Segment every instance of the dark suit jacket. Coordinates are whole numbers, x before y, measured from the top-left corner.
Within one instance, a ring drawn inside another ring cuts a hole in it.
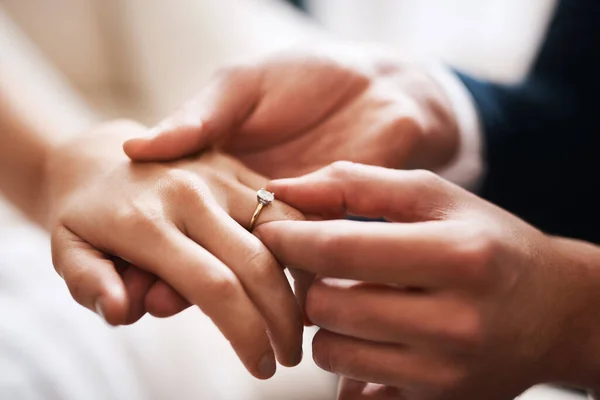
[[[475,79],[459,72],[459,76],[474,97],[482,124],[486,149],[485,155],[488,169],[480,194],[484,197],[548,232],[600,243],[600,135],[600,0],[563,0],[559,2],[544,43],[528,76],[517,85],[501,85]]]
[[[474,97],[483,129],[487,172],[479,195],[514,213],[547,232],[600,243],[600,134],[600,0],[560,0],[543,45],[529,74],[523,81],[515,85],[502,85],[476,79],[460,72],[456,72]],[[303,0],[292,0],[300,7]]]

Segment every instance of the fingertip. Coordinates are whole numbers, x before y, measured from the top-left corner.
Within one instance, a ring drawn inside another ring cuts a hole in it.
[[[121,281],[118,283],[113,283],[104,287],[104,289],[94,303],[95,312],[108,324],[114,326],[126,324],[129,312],[129,299]]]
[[[179,313],[191,306],[189,302],[175,291],[172,287],[168,285],[163,281],[158,280],[146,294],[145,303],[145,309],[153,316],[157,318],[165,318],[170,317]]]
[[[202,150],[210,144],[204,142],[208,139],[203,135],[203,131],[200,126],[182,126],[177,128],[162,129],[147,137],[134,138],[127,141],[123,144],[123,151],[134,161],[167,161],[176,159],[196,153]]]
[[[284,178],[282,179],[276,179],[268,182],[265,188],[268,191],[274,193],[277,199],[282,201],[286,197],[286,193],[288,186],[294,182],[294,178]]]
[[[331,214],[331,197],[335,195],[330,187],[324,186],[311,174],[296,178],[289,178],[274,180],[268,183],[266,189],[274,193],[276,199],[297,209],[305,214],[316,215]]]
[[[294,328],[293,333],[288,333],[284,341],[280,339],[278,345],[276,342],[274,337],[270,334],[271,341],[274,345],[275,355],[278,362],[285,367],[295,367],[301,362],[303,355],[303,335],[304,327],[302,314],[297,306],[297,318],[294,322]]]
[[[303,358],[302,342],[300,345],[297,351],[295,351],[293,355],[288,359],[284,360],[279,360],[280,364],[284,366],[289,368],[294,367],[300,364]]]
[[[123,150],[128,157],[135,161],[142,161],[144,158],[144,148],[150,140],[147,138],[135,138],[127,140],[123,144]]]
[[[129,325],[135,323],[146,314],[145,302],[145,298],[148,292],[156,281],[156,277],[152,274],[142,270],[132,265],[128,264],[122,270],[121,275],[127,294],[129,302],[129,310],[127,318],[123,325]]]
[[[277,369],[275,357],[272,352],[267,352],[260,360],[258,364],[258,375],[255,376],[259,379],[265,380],[270,378],[275,375]]]

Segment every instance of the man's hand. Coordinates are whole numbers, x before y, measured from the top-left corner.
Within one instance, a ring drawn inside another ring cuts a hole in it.
[[[67,142],[53,152],[47,166],[48,199],[53,261],[57,270],[65,280],[74,298],[82,305],[100,313],[112,325],[132,323],[148,311],[159,316],[170,316],[193,303],[210,317],[230,342],[249,371],[258,378],[267,378],[275,373],[274,348],[280,362],[289,366],[298,364],[301,358],[302,320],[296,300],[281,267],[262,243],[247,230],[253,212],[257,205],[256,190],[268,181],[227,156],[208,152],[199,157],[172,163],[132,163],[120,150],[124,139],[141,134],[145,128],[130,122],[118,122],[102,126],[92,133]],[[275,219],[303,218],[302,214],[276,200],[260,215],[256,225]]]
[[[412,167],[431,169],[445,165],[455,154],[458,144],[457,126],[449,104],[444,94],[427,72],[417,65],[395,59],[380,51],[355,46],[349,47],[340,46],[304,51],[298,50],[277,54],[258,63],[237,66],[222,70],[199,95],[154,129],[155,136],[130,140],[125,145],[125,151],[134,160],[169,160],[196,153],[212,146],[223,148],[258,172],[272,178],[299,176],[339,160],[346,160],[391,168]]]
[[[547,236],[515,217],[431,173],[423,171],[396,171],[344,162],[336,164],[303,177],[272,182],[269,187],[279,199],[307,213],[331,219],[349,214],[388,219],[390,223],[344,221],[340,220],[272,222],[263,225],[255,232],[281,263],[317,275],[308,292],[306,310],[308,318],[321,329],[313,341],[313,357],[320,367],[343,377],[339,399],[401,399],[406,400],[511,399],[532,385],[544,382],[563,382],[591,386],[600,377],[597,311],[600,307],[600,250],[590,245]]]

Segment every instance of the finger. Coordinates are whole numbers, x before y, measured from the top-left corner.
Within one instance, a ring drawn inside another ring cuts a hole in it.
[[[363,392],[369,383],[357,381],[349,378],[341,377],[338,383],[338,391],[337,400],[363,400]]]
[[[248,117],[260,99],[260,74],[252,68],[245,67],[219,73],[198,96],[187,104],[179,111],[161,123],[149,133],[149,137],[142,137],[129,140],[124,144],[124,151],[134,161],[166,160],[172,160],[196,153],[226,139],[227,135],[232,134]]]
[[[234,173],[237,180],[241,183],[249,188],[256,190],[266,187],[269,181],[269,179],[262,175],[253,171],[240,162],[236,160],[232,160],[231,164],[231,168]]]
[[[442,363],[413,351],[409,348],[365,341],[340,335],[321,329],[317,333],[313,339],[313,359],[318,366],[326,371],[354,380],[398,387],[428,384],[443,379],[442,375],[447,373]]]
[[[257,378],[266,379],[273,375],[276,369],[274,356],[262,317],[248,296],[235,274],[225,265],[208,251],[182,234],[173,225],[157,223],[145,230],[142,236],[138,228],[121,232],[120,240],[112,244],[116,252],[137,265],[143,266],[164,280],[191,303],[197,305],[206,315],[210,317],[230,343],[248,370]],[[127,245],[134,242],[135,246]]]
[[[84,241],[64,226],[60,226],[53,232],[51,240],[53,263],[57,271],[65,281],[73,298],[83,306],[97,313],[112,325],[124,324],[127,320],[129,305],[126,289],[120,276],[116,271],[113,263],[103,254]]]
[[[394,344],[404,344],[412,347],[423,346],[427,348],[451,344],[447,340],[458,339],[462,335],[476,329],[476,320],[472,318],[473,313],[465,313],[465,308],[456,300],[446,298],[430,293],[425,294],[382,285],[365,284],[361,282],[327,278],[317,278],[308,293],[306,310],[311,321],[316,325],[329,331],[343,335],[376,342]],[[448,315],[452,315],[452,323],[448,324]]]
[[[263,224],[271,221],[286,220],[302,220],[306,217],[296,210],[280,201],[275,201],[273,205],[266,208],[256,221],[255,228]],[[308,326],[312,325],[306,317],[305,310],[306,293],[315,275],[299,270],[292,269],[289,270],[294,280],[294,292],[303,315],[304,325]],[[250,170],[241,164],[234,168],[238,180],[244,185],[250,188],[264,188],[268,182],[267,178]],[[246,227],[248,216],[252,208],[257,206],[253,202],[251,206],[246,206],[250,192],[246,195],[245,190],[240,202],[244,206],[240,207],[236,205],[234,208],[237,212],[232,212],[233,218]]]
[[[131,324],[137,321],[146,314],[145,299],[147,294],[156,281],[156,277],[152,274],[138,268],[124,261],[115,261],[116,268],[121,271],[120,274],[127,291],[127,293],[129,300],[129,309],[128,316],[124,324]]]
[[[252,204],[257,204],[255,191],[236,182],[230,183],[227,207],[230,211],[231,217],[220,207],[216,206],[207,212],[197,212],[181,217],[184,222],[185,230],[191,239],[199,243],[231,269],[239,279],[249,297],[263,316],[268,327],[270,336],[274,344],[279,361],[285,365],[291,366],[296,365],[301,361],[302,329],[302,320],[298,306],[283,269],[264,245],[254,236],[232,218],[243,218],[247,221],[250,215]],[[275,217],[275,210],[268,206],[265,215]],[[224,246],[223,243],[235,243],[235,246]],[[198,199],[198,207],[191,208],[200,208],[202,199]],[[283,211],[279,218],[285,218]],[[248,208],[248,214],[242,211]]]
[[[145,307],[148,312],[155,317],[162,318],[170,317],[177,314],[190,307],[191,305],[185,298],[180,295],[164,281],[158,279],[154,284],[150,290],[149,290],[145,299]]]
[[[403,396],[401,389],[395,387],[369,383],[362,382],[346,378],[341,378],[339,383],[338,392],[338,400],[403,400],[407,397]]]
[[[251,218],[258,204],[257,191],[267,185],[269,179],[252,171],[238,161],[232,158],[224,158],[221,156],[217,159],[222,161],[222,170],[231,172],[231,175],[226,175],[218,185],[214,185],[213,192],[223,200],[219,202],[221,204],[226,203],[226,208],[233,219],[245,228],[249,229]],[[283,202],[275,200],[271,204],[263,208],[256,221],[254,226],[257,227],[266,222],[282,220],[304,220],[304,215],[297,210]]]
[[[254,232],[282,264],[287,265],[318,275],[387,284],[393,283],[403,286],[433,289],[469,285],[480,280],[471,260],[471,248],[476,248],[477,240],[459,222],[434,222],[415,224],[345,221],[277,221],[263,224]]]
[[[289,270],[294,280],[294,293],[298,302],[303,317],[304,325],[308,327],[313,325],[308,316],[306,310],[307,293],[316,275],[297,269],[291,268]]]
[[[411,222],[441,219],[455,203],[455,187],[428,171],[403,171],[363,165],[349,162],[338,162],[313,173],[297,178],[279,180],[270,182],[267,189],[273,192],[280,200],[306,213],[321,215],[336,218],[350,214],[373,218],[386,218],[394,221]]]
[[[169,317],[175,315],[192,305],[167,284],[152,274],[134,266],[118,258],[114,261],[115,266],[122,278],[126,288],[130,304],[128,317],[124,324],[132,324],[144,316],[147,312],[156,317],[163,318]]]

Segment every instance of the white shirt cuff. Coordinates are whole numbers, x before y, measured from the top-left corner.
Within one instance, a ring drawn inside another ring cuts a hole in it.
[[[483,141],[480,123],[473,98],[459,78],[443,65],[435,63],[427,67],[429,73],[445,92],[452,106],[459,130],[460,142],[458,152],[448,165],[441,169],[434,171],[442,177],[459,185],[466,189],[473,191],[477,189],[485,173],[485,166],[483,158]]]

